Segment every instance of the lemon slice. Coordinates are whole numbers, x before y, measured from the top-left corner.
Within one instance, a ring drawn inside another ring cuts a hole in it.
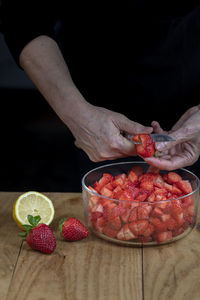
[[[15,221],[20,228],[24,230],[23,224],[29,224],[27,217],[29,215],[35,216],[39,215],[41,218],[40,223],[44,223],[48,225],[51,223],[54,217],[55,212],[53,204],[51,200],[46,196],[41,193],[33,191],[31,191],[23,194],[18,197],[18,198],[15,202],[13,208],[13,217]]]

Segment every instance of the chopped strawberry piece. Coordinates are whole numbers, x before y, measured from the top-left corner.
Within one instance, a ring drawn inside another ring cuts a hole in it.
[[[123,226],[117,234],[116,238],[119,240],[125,240],[124,229],[124,228]]]
[[[128,224],[125,224],[123,228],[124,228],[124,230],[125,240],[129,240],[137,238],[137,237],[130,229]]]
[[[138,181],[138,177],[136,173],[132,170],[128,173],[128,178],[132,183],[136,184]]]
[[[149,222],[146,220],[138,220],[134,222],[133,222],[129,224],[128,223],[129,228],[133,233],[133,234],[137,236],[138,235],[142,235],[147,228],[148,228]]]
[[[123,186],[127,178],[127,175],[124,173],[117,175],[112,183],[114,187],[121,186]]]
[[[119,199],[123,191],[121,187],[121,186],[118,185],[113,191],[113,198],[115,199]]]
[[[129,219],[132,209],[127,208],[123,214],[121,216],[121,220],[125,223],[127,223]]]
[[[176,230],[172,231],[172,236],[175,237],[183,233],[184,233],[184,229],[181,227]]]
[[[100,180],[99,181],[95,183],[95,188],[97,192],[101,192],[100,191],[103,187],[104,186],[110,182],[113,181],[113,177],[112,175],[108,173],[104,173]]]
[[[167,182],[171,184],[176,183],[181,180],[182,180],[181,176],[178,174],[174,172],[169,172],[167,175]]]
[[[167,225],[160,220],[160,219],[155,217],[151,217],[149,220],[151,224],[153,224],[155,228],[155,231],[158,232],[166,231],[167,229]]]
[[[177,187],[182,191],[183,191],[184,194],[188,194],[192,192],[192,188],[190,183],[188,182],[190,181],[184,180],[179,180],[176,184]]]
[[[113,192],[105,186],[100,190],[100,193],[101,195],[106,197],[111,198],[113,197]]]
[[[133,139],[136,143],[137,142],[141,143],[136,145],[136,150],[139,156],[140,155],[142,157],[150,157],[154,155],[155,151],[155,144],[150,135],[146,134],[138,134],[134,136]]]
[[[170,231],[165,231],[167,232],[163,232],[157,233],[157,242],[160,243],[164,242],[169,241],[172,239],[172,232]]]
[[[155,198],[155,193],[153,192],[148,196],[148,200],[147,198],[148,202],[154,202],[156,197]]]
[[[146,220],[144,219],[148,220],[149,218],[149,214],[148,210],[144,207],[143,206],[139,206],[138,208],[137,206],[137,214],[138,220]]]
[[[111,238],[115,238],[117,236],[118,232],[118,230],[115,230],[110,227],[109,224],[107,225],[103,228],[103,233],[107,236]]]
[[[177,221],[176,223],[175,219],[171,218],[165,222],[167,226],[168,229],[172,231],[173,230],[175,230],[178,226],[177,225]]]
[[[93,222],[94,229],[95,228],[98,232],[102,233],[103,232],[103,228],[105,224],[105,221],[103,217],[98,218],[95,222]]]
[[[156,206],[153,210],[151,214],[152,217],[157,217],[161,218],[163,216],[163,212],[160,208]]]
[[[141,202],[145,201],[147,199],[148,195],[145,191],[140,191],[135,200]]]
[[[146,237],[151,236],[153,234],[154,230],[155,230],[153,225],[149,223],[148,227],[147,228],[143,233],[143,236]]]
[[[103,213],[101,212],[92,212],[90,219],[92,223],[97,221],[97,219],[103,216]]]
[[[131,191],[127,190],[124,190],[121,195],[120,198],[120,200],[124,200],[131,201],[133,200],[133,197]]]
[[[107,223],[108,227],[109,225],[111,229],[119,231],[121,228],[121,221],[119,216],[117,217],[116,217]]]
[[[185,197],[181,199],[182,203],[182,206],[185,208],[191,205],[194,205],[194,201],[192,197],[193,196],[187,196],[189,197]]]
[[[141,166],[140,165],[136,165],[131,169],[138,177],[144,173],[144,172]]]
[[[140,184],[140,188],[147,192],[151,193],[153,191],[154,187],[153,183],[154,182],[150,181],[145,180],[147,181],[142,181]]]
[[[129,222],[132,222],[137,220],[138,216],[137,215],[137,211],[138,207],[136,207],[132,209],[130,213],[130,215],[128,219]]]
[[[160,217],[162,221],[162,222],[166,223],[171,217],[170,214],[162,214],[162,216]]]

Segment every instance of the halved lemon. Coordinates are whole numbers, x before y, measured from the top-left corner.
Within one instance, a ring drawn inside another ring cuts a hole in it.
[[[24,230],[23,224],[29,224],[27,217],[29,215],[35,216],[39,215],[41,218],[40,223],[44,223],[48,225],[52,222],[54,217],[55,213],[54,207],[52,202],[48,197],[41,193],[33,191],[31,191],[23,194],[19,196],[17,200],[15,202],[13,208],[13,217],[15,221],[20,228]]]

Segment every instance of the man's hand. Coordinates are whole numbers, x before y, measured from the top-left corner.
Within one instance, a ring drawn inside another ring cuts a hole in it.
[[[109,110],[101,107],[98,107],[88,104],[87,109],[83,115],[81,116],[81,112],[77,112],[81,117],[73,120],[67,122],[67,124],[76,139],[75,144],[80,148],[85,151],[91,160],[94,161],[113,160],[119,158],[130,156],[135,156],[137,155],[134,143],[124,137],[122,133],[128,133],[132,135],[139,133],[151,133],[153,129],[150,127],[146,127],[138,123],[132,121],[123,115]]]
[[[198,160],[200,153],[200,106],[195,106],[186,111],[179,120],[173,127],[171,131],[166,132],[177,141],[171,142],[156,143],[157,151],[161,151],[161,156],[156,158],[146,158],[146,162],[160,169],[170,170],[174,170],[183,167],[189,166],[193,164]],[[152,124],[155,133],[164,133],[158,122],[154,121]]]

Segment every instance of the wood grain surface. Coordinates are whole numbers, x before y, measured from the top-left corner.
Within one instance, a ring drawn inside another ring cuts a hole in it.
[[[200,232],[196,229],[182,240],[163,246],[140,248],[127,247],[115,244],[102,240],[91,233],[89,237],[81,241],[72,243],[64,241],[58,232],[58,223],[62,217],[75,216],[84,222],[83,204],[81,194],[69,193],[45,193],[53,201],[55,208],[55,216],[52,226],[57,242],[57,247],[53,254],[47,255],[31,250],[28,246],[18,235],[20,231],[12,219],[12,206],[20,193],[1,193],[0,198],[1,209],[0,214],[0,300],[7,300],[132,300],[200,300]]]
[[[6,239],[2,246],[0,254],[4,252],[4,260],[9,258],[9,262],[5,264],[3,269],[9,268],[11,264],[10,261],[13,260],[13,269],[8,272],[7,277],[1,285],[1,291],[5,290],[1,295],[1,300],[38,300],[36,299],[45,300],[65,300],[116,299],[130,300],[135,299],[142,300],[142,249],[138,248],[121,247],[102,240],[91,234],[89,238],[81,241],[72,243],[64,241],[59,235],[58,230],[58,223],[61,217],[75,216],[84,222],[83,206],[82,199],[80,194],[45,194],[53,200],[55,208],[55,218],[52,225],[57,241],[56,251],[52,255],[47,255],[31,250],[25,242],[21,246],[21,239],[17,235],[20,231],[18,230],[10,217],[9,221],[12,225],[13,232],[9,235],[15,239],[15,247],[12,251],[12,255],[6,252],[8,248],[7,243],[12,250],[11,240]],[[11,213],[11,205],[18,194],[9,193],[4,195],[5,201],[10,204],[6,206],[4,213],[8,215]],[[0,193],[1,204],[3,194]]]

